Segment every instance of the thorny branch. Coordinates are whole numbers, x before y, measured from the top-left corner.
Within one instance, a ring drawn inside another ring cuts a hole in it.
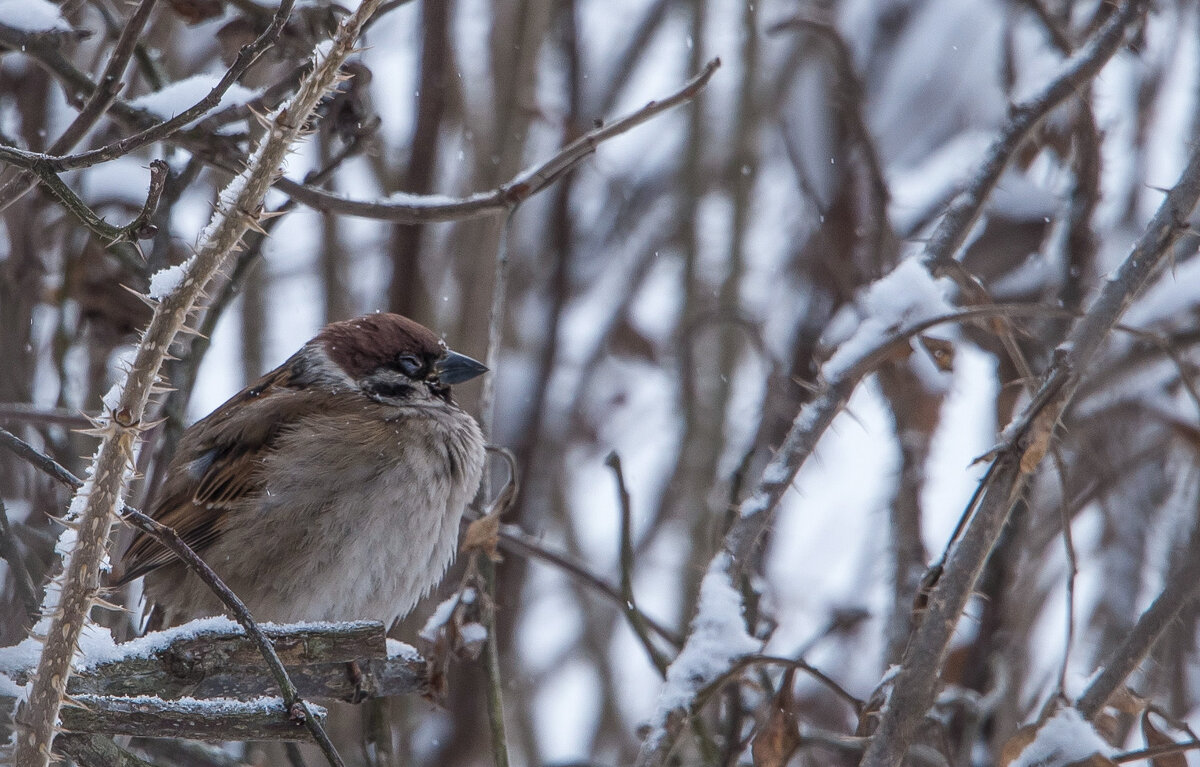
[[[168,169],[163,160],[153,160],[150,164],[150,179],[146,200],[141,211],[131,222],[123,226],[114,226],[106,222],[79,198],[71,188],[56,175],[52,173],[41,174],[42,182],[47,191],[66,209],[70,212],[90,231],[108,246],[145,239],[154,236],[155,230],[150,220],[156,210],[164,188]]]
[[[81,504],[78,539],[65,564],[59,604],[49,606],[53,612],[38,668],[28,700],[15,717],[20,728],[15,755],[17,767],[45,767],[48,762],[76,646],[97,592],[100,563],[106,551],[111,523],[120,508],[149,397],[157,387],[158,372],[173,340],[214,274],[224,266],[248,229],[254,225],[264,197],[285,156],[320,101],[337,83],[339,70],[354,49],[361,27],[377,8],[381,0],[366,0],[338,29],[332,46],[314,61],[314,67],[290,102],[271,116],[268,134],[257,147],[247,168],[221,197],[221,204],[203,235],[183,281],[158,303],[114,408],[96,430],[102,439]],[[341,761],[318,726],[313,731],[331,764],[340,765]],[[288,713],[316,723],[303,700],[294,700],[295,708]]]

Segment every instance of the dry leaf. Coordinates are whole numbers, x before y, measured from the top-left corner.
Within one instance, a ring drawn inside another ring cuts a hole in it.
[[[1148,708],[1143,710],[1140,722],[1146,746],[1150,748],[1173,745],[1177,740],[1161,731],[1154,723],[1150,715],[1155,712]],[[1186,755],[1181,751],[1179,752],[1164,754],[1153,758],[1149,761],[1155,767],[1188,767]]]
[[[766,721],[753,739],[751,749],[754,767],[784,767],[800,745],[800,739],[794,716],[778,705],[772,705],[770,713]]]
[[[790,667],[782,679],[779,691],[772,703],[767,717],[753,738],[751,749],[754,767],[784,767],[800,745],[800,737],[795,715],[792,691],[796,669]]]
[[[1045,407],[1039,412],[1030,426],[1027,436],[1028,444],[1021,457],[1020,466],[1022,473],[1033,473],[1048,450],[1057,420],[1057,408]]]
[[[501,561],[502,557],[498,554],[497,549],[499,538],[500,519],[498,514],[490,514],[470,523],[465,533],[461,549],[464,552],[480,551],[495,562]]]
[[[954,344],[948,340],[921,335],[919,340],[929,354],[940,371],[948,373],[953,371],[955,356]]]
[[[1029,724],[1021,727],[1003,744],[997,763],[998,767],[1008,767],[1034,739],[1037,733],[1038,724]]]

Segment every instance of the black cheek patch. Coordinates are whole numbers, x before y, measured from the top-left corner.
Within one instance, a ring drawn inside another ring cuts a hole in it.
[[[397,381],[371,381],[363,385],[365,393],[375,398],[386,399],[397,399],[409,397],[414,391],[413,386]]]

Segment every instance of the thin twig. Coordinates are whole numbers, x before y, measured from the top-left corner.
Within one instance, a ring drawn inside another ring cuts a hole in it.
[[[65,426],[71,428],[81,429],[89,427],[92,421],[89,417],[68,409],[58,408],[44,408],[22,403],[0,403],[0,421],[4,421]]]
[[[588,570],[585,566],[566,555],[547,549],[537,540],[514,525],[501,525],[499,529],[500,546],[513,553],[554,565],[619,606],[623,606],[624,598],[619,589]],[[682,639],[678,634],[639,610],[642,619],[646,626],[678,650],[682,645]]]
[[[17,593],[30,618],[36,618],[40,606],[34,582],[22,557],[18,543],[14,537],[3,500],[0,498],[0,557],[9,565],[9,574],[15,583]]]
[[[4,447],[36,468],[60,483],[72,489],[77,489],[83,484],[81,480],[64,467],[23,440],[5,429],[0,428],[0,447]]]
[[[620,510],[620,583],[623,611],[636,635],[646,651],[650,659],[665,680],[669,661],[654,644],[649,636],[644,618],[636,603],[633,588],[633,572],[634,549],[632,539],[631,501],[625,483],[619,456],[614,450],[607,457],[605,463],[613,472],[617,487]]]
[[[750,655],[738,659],[728,671],[696,693],[696,711],[718,690],[731,682],[747,669],[763,665],[779,665],[802,671],[824,686],[849,705],[857,715],[863,711],[865,703],[852,694],[830,677],[801,658],[793,658],[764,655]]]
[[[491,737],[493,767],[508,767],[509,761],[503,699],[503,683],[500,666],[495,616],[496,572],[495,563],[486,551],[476,551],[472,559],[481,575],[486,596],[485,603],[491,607],[482,615],[488,632],[483,655],[486,676],[486,705]],[[499,365],[503,320],[507,296],[509,226],[515,212],[515,208],[506,218],[498,240],[491,305],[489,309],[486,365],[490,370],[495,371]],[[484,378],[480,399],[480,419],[485,439],[490,439],[494,431],[495,417],[495,372]],[[487,494],[490,490],[490,470],[485,464],[480,490]],[[515,466],[509,465],[514,481],[516,476]]]
[[[1067,496],[1068,492],[1067,479],[1067,466],[1060,450],[1056,445],[1052,453],[1060,483],[1060,499],[1059,506],[1063,543],[1068,565],[1066,584],[1066,603],[1065,607],[1066,627],[1062,661],[1056,695],[1066,699],[1066,680],[1070,657],[1075,635],[1075,591],[1078,574],[1078,561],[1071,528],[1071,511]]]
[[[164,161],[157,159],[150,162],[150,179],[146,200],[140,212],[130,223],[123,226],[112,226],[97,214],[64,182],[56,174],[39,168],[35,170],[47,191],[69,212],[81,223],[108,246],[153,237],[155,230],[149,222],[157,207],[165,184],[168,168]]]

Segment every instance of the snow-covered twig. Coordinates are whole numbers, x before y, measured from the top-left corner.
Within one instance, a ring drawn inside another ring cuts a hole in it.
[[[170,701],[156,696],[95,696],[86,694],[71,697],[75,704],[63,711],[63,729],[72,733],[92,732],[109,734],[186,738],[208,740],[309,740],[310,734],[303,725],[288,715],[282,697],[264,697],[253,700],[182,698]],[[325,718],[325,708],[313,706],[310,715],[320,719]]]
[[[1187,229],[1187,220],[1200,198],[1200,148],[1194,149],[1180,177],[1124,262],[1105,282],[1095,300],[1058,349],[1038,391],[1018,417],[1004,430],[1004,441],[994,454],[990,483],[947,561],[944,573],[929,595],[927,610],[913,636],[863,763],[864,767],[884,767],[900,763],[915,732],[935,698],[941,668],[953,631],[1017,496],[1047,450],[1060,415],[1071,400],[1082,376],[1124,311],[1168,259],[1173,242]]]
[[[703,690],[727,673],[739,659],[762,650],[762,643],[746,633],[741,595],[730,578],[731,562],[727,552],[721,552],[713,559],[701,585],[696,614],[692,620],[684,647],[668,668],[650,731],[644,738],[637,762],[639,766],[662,763],[671,751],[677,734]]]
[[[77,542],[66,556],[60,599],[52,608],[44,647],[29,697],[17,712],[18,734],[14,759],[19,767],[46,767],[51,757],[51,743],[60,725],[59,716],[78,640],[98,591],[98,578],[108,545],[109,531],[123,500],[150,395],[158,389],[158,373],[169,348],[213,276],[226,264],[248,230],[256,225],[262,203],[288,152],[299,137],[320,101],[338,83],[340,67],[352,53],[362,26],[382,0],[367,0],[340,25],[331,44],[324,46],[294,97],[267,119],[268,130],[249,160],[248,166],[222,193],[212,220],[203,233],[183,279],[158,304],[138,347],[129,374],[108,408],[110,412],[98,422],[96,432],[102,439],[89,473],[90,479],[72,505],[79,510]],[[316,722],[301,699],[294,702],[306,721]],[[333,764],[341,763],[325,736],[325,753]],[[324,732],[318,727],[313,732],[319,743]]]

